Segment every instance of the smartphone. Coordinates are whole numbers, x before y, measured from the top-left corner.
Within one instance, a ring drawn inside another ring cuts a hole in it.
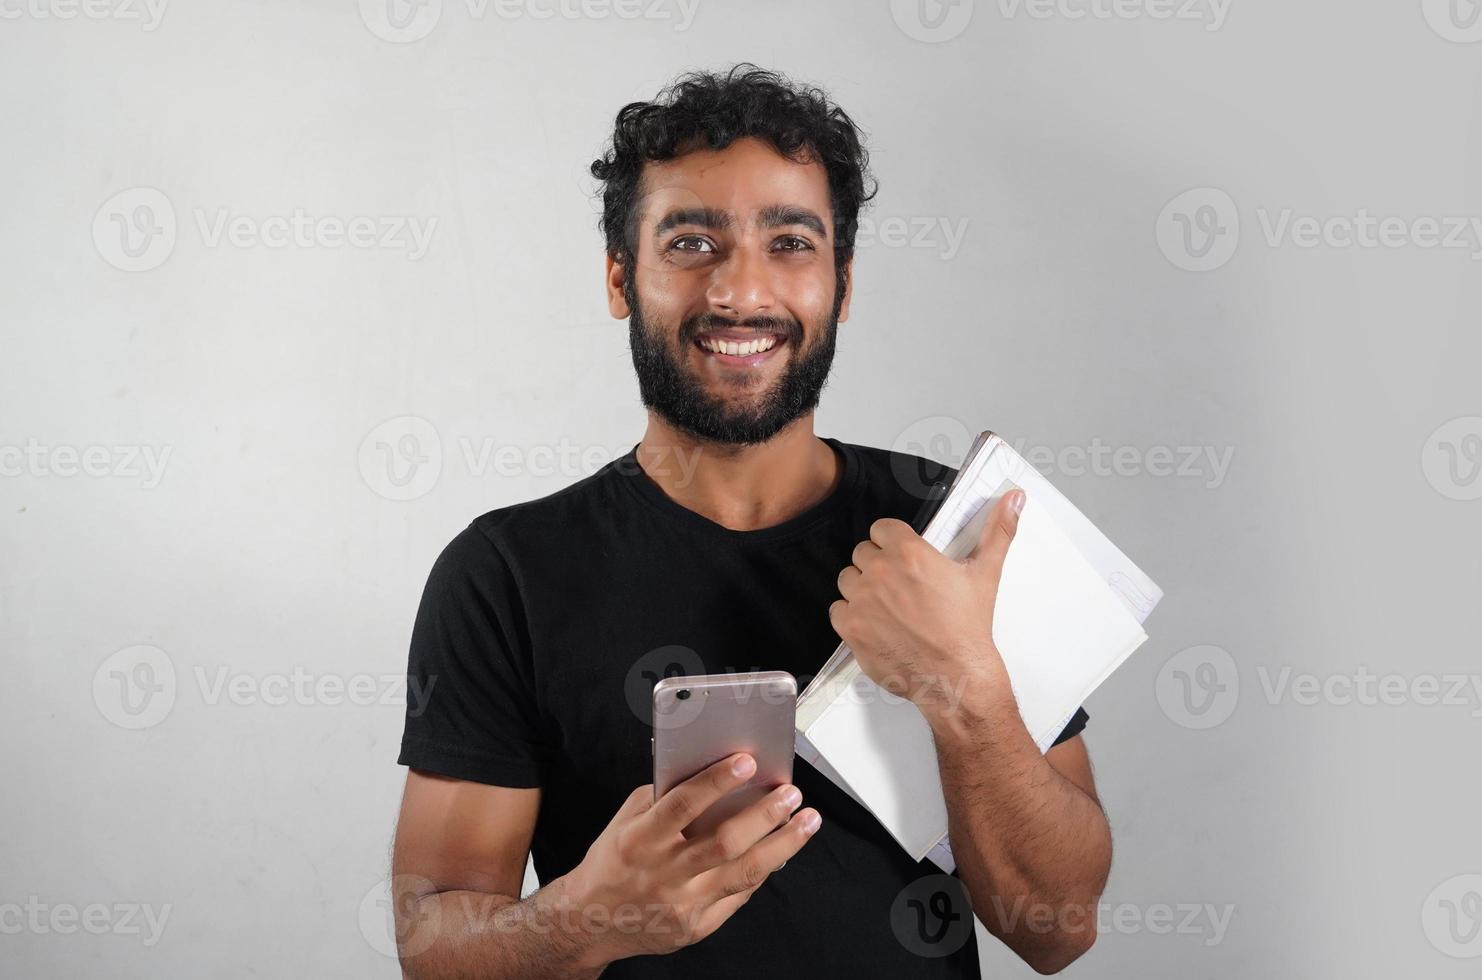
[[[753,756],[758,766],[751,779],[716,802],[683,830],[686,837],[701,836],[777,787],[792,780],[795,745],[794,723],[797,698],[797,680],[786,671],[679,676],[662,679],[653,687],[653,754],[655,799],[716,762],[742,750]]]

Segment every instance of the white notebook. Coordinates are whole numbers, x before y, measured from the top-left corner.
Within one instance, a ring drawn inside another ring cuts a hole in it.
[[[1025,489],[1027,501],[1004,567],[994,617],[994,640],[1003,658],[1023,720],[1041,751],[1047,750],[1085,699],[1147,638],[1141,625],[1162,596],[1161,590],[1038,472],[997,435],[983,432],[969,452],[948,492],[921,536],[953,559],[964,559],[977,543],[982,524],[996,499],[1015,486]],[[796,748],[800,755],[872,812],[915,860],[928,858],[949,872],[956,866],[947,839],[947,814],[929,725],[913,703],[879,688],[859,668],[846,644],[841,645],[798,699]]]

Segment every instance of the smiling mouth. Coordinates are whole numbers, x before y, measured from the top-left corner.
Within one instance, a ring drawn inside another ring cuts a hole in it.
[[[723,336],[718,334],[699,335],[694,342],[696,347],[706,355],[722,364],[744,366],[755,366],[769,359],[776,350],[786,344],[787,338],[781,335],[768,334],[764,335]]]

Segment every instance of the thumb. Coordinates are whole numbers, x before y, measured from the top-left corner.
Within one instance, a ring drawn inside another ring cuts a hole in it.
[[[1014,488],[1000,498],[995,504],[984,522],[977,547],[970,559],[975,571],[997,584],[1001,576],[1002,569],[1009,547],[1015,536],[1026,497],[1022,489]]]

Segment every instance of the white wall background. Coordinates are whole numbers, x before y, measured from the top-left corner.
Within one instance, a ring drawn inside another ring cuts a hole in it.
[[[858,258],[856,299],[817,429],[854,442],[942,447],[983,425],[1049,454],[1051,477],[1167,588],[1145,648],[1092,699],[1088,738],[1118,843],[1103,937],[1072,977],[1473,976],[1482,947],[1482,847],[1476,837],[1482,428],[1479,253],[1482,32],[1470,3],[1160,0],[809,3],[643,0],[650,18],[582,0],[543,20],[546,2],[425,4],[397,31],[378,0],[326,3],[0,0],[0,465],[0,726],[5,805],[0,860],[0,961],[16,976],[393,976],[380,888],[401,784],[399,704],[348,704],[328,688],[298,704],[282,680],[361,684],[374,702],[402,670],[418,592],[437,550],[478,512],[560,489],[632,445],[643,426],[621,323],[606,318],[588,165],[623,102],[651,97],[678,70],[748,59],[824,84],[869,133],[881,189]],[[436,222],[426,248],[266,244],[251,235],[298,211],[310,219]],[[426,461],[403,488],[388,479],[383,450],[410,435]],[[1343,246],[1342,225],[1364,217],[1401,219],[1379,244]],[[984,967],[1000,978],[1030,974],[989,938]],[[1161,447],[1205,453],[1192,472],[1165,474]],[[1340,218],[1314,241],[1267,227]],[[1380,704],[1352,680],[1395,677]],[[1080,458],[1098,447],[1124,450],[1116,469]],[[1185,703],[1179,678],[1216,682]],[[1327,685],[1314,700],[1283,683]],[[881,221],[906,221],[906,245]]]

